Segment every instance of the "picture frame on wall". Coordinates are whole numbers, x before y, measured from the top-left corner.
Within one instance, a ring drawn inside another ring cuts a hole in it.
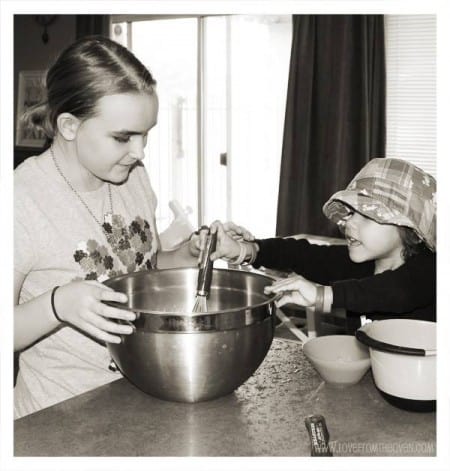
[[[45,135],[41,132],[30,128],[26,126],[21,119],[22,115],[27,109],[41,101],[44,93],[43,81],[44,77],[44,71],[32,70],[34,71],[20,71],[18,78],[17,118],[16,119],[16,146],[22,147],[39,148],[43,147],[45,143]]]

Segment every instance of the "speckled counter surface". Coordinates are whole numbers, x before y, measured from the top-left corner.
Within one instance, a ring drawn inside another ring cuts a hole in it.
[[[308,414],[322,414],[326,419],[334,456],[435,456],[435,427],[436,417],[434,413],[423,414],[403,411],[386,403],[375,388],[370,371],[357,385],[341,389],[333,388],[325,384],[303,355],[300,344],[287,340],[275,339],[264,362],[253,376],[232,394],[212,401],[194,404],[186,404],[162,401],[144,394],[124,378],[49,408],[15,421],[15,456],[310,456],[310,440],[303,420]]]

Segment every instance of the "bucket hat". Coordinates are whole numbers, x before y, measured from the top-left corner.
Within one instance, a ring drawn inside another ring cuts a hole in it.
[[[345,224],[344,217],[349,214],[351,208],[361,214],[381,224],[390,224],[408,227],[414,230],[417,235],[431,250],[435,252],[436,242],[436,179],[408,161],[390,158],[374,158],[367,163],[356,175],[349,184],[346,189],[333,194],[323,207],[323,211],[326,217],[339,225]]]

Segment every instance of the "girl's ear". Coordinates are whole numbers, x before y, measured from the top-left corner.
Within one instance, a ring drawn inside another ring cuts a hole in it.
[[[72,141],[76,136],[79,127],[81,123],[79,119],[70,113],[63,113],[58,116],[57,121],[57,127],[59,132],[63,137],[66,141]]]

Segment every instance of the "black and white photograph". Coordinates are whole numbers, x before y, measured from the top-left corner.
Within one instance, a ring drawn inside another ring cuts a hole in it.
[[[78,2],[80,13],[75,13],[72,2],[11,2],[2,2],[2,149],[1,206],[6,228],[4,250],[8,253],[1,277],[4,319],[1,347],[1,468],[14,470],[55,469],[226,469],[245,466],[250,469],[354,469],[444,469],[448,458],[449,411],[447,321],[445,246],[448,174],[442,164],[442,109],[450,105],[443,91],[443,18],[450,8],[438,0],[403,10],[399,2],[265,2],[161,2]]]

